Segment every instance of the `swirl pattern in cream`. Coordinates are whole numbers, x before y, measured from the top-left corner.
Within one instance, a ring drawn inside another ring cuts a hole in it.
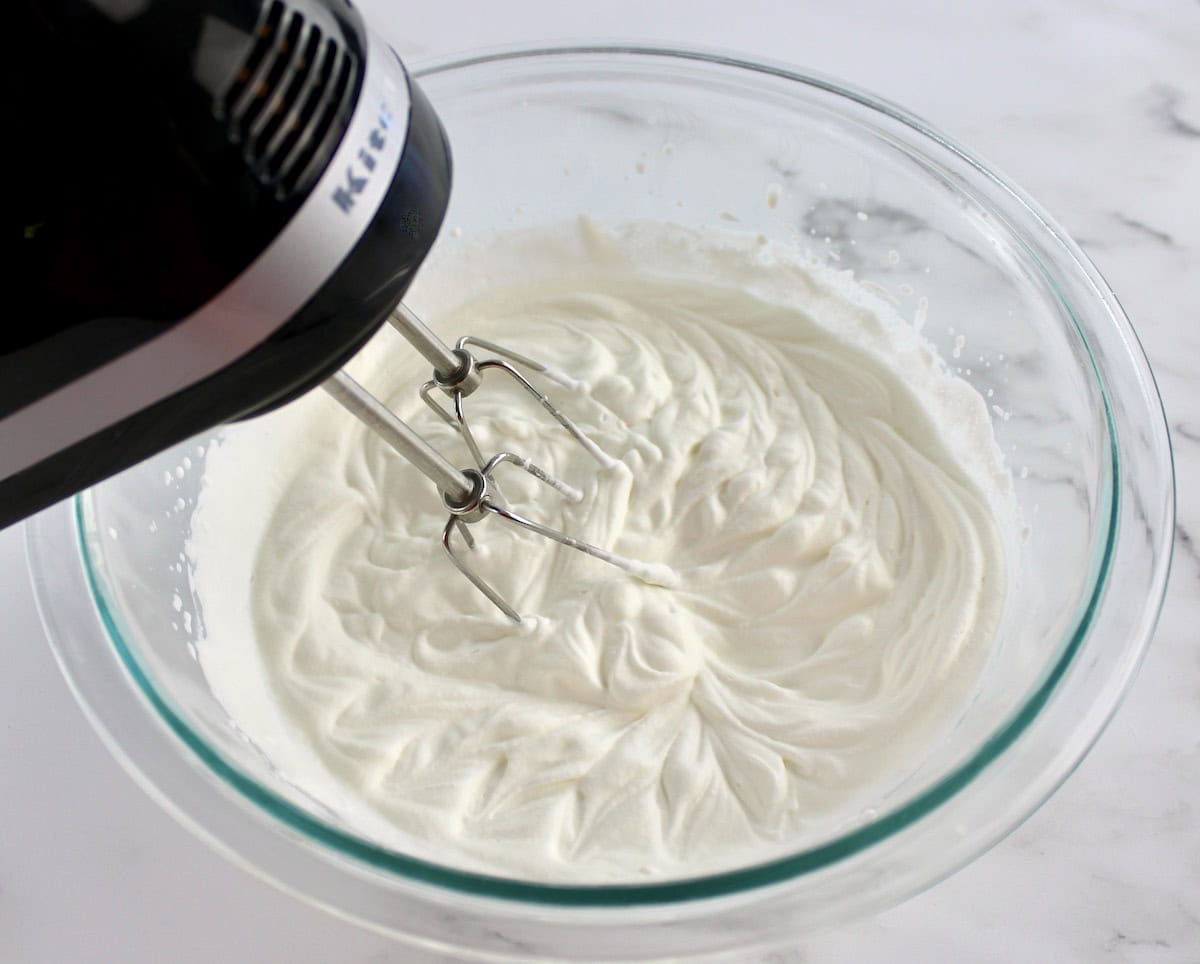
[[[508,247],[512,271],[478,272],[483,295],[429,316],[448,335],[469,331],[506,342],[582,379],[587,393],[554,395],[617,463],[605,469],[520,395],[491,382],[467,403],[486,449],[511,448],[585,489],[584,502],[572,506],[516,471],[500,477],[507,498],[530,514],[628,556],[672,567],[677,587],[650,586],[597,561],[494,523],[480,529],[476,565],[534,621],[517,631],[450,568],[437,539],[445,515],[424,479],[323,397],[307,398],[258,429],[232,435],[211,457],[193,553],[208,635],[200,655],[217,693],[248,734],[305,790],[392,847],[423,839],[466,865],[540,881],[652,880],[730,864],[864,806],[953,716],[987,650],[1006,591],[998,512],[1005,488],[982,399],[954,378],[902,323],[844,279],[770,256],[764,245],[646,226],[517,237]],[[446,451],[466,462],[460,443],[414,401],[421,370],[404,345],[380,335],[361,377]],[[442,254],[441,278],[462,277],[487,251]],[[254,539],[253,556],[240,569],[221,545],[234,534]]]

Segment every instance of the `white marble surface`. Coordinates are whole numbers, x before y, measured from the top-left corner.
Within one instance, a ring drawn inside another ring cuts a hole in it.
[[[884,94],[916,111],[980,152],[1038,198],[1085,246],[1123,299],[1158,373],[1175,442],[1180,495],[1175,569],[1158,634],[1134,689],[1096,748],[1062,790],[1008,840],[958,874],[897,909],[769,957],[772,962],[1085,961],[1200,963],[1200,366],[1200,4],[1181,0],[1025,0],[955,4],[841,0],[818,9],[768,0],[576,3],[562,1],[375,0],[364,5],[407,59],[485,45],[555,39],[632,39],[718,46],[804,65]],[[17,532],[0,532],[0,612],[5,658],[0,678],[0,961],[9,964],[53,962],[288,962],[292,964],[439,962],[316,912],[225,863],[175,824],[135,787],[98,744],[58,676],[35,616]]]

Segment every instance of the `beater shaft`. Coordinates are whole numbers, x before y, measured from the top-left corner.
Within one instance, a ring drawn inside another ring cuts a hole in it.
[[[463,360],[408,308],[400,301],[389,317],[389,322],[433,367],[435,371],[445,379],[449,379],[463,367]]]
[[[338,371],[323,383],[323,387],[337,401],[383,439],[435,484],[440,492],[452,503],[463,503],[471,497],[473,490],[472,482],[406,424],[344,371]]]

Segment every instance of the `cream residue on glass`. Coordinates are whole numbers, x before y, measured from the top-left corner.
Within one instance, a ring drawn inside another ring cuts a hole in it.
[[[793,260],[755,237],[642,224],[603,228],[588,222],[439,247],[408,302],[447,338],[468,332],[504,342],[582,381],[583,391],[544,386],[613,460],[606,468],[539,414],[529,398],[490,382],[466,402],[485,452],[509,447],[585,491],[577,505],[515,472],[501,477],[507,499],[534,517],[625,556],[674,570],[677,586],[661,587],[497,522],[475,526],[479,571],[533,620],[515,628],[453,570],[437,539],[446,516],[429,482],[318,392],[238,432],[210,452],[189,550],[206,627],[199,657],[218,699],[285,777],[366,837],[402,851],[440,854],[457,865],[534,880],[588,882],[661,879],[744,862],[871,803],[879,789],[919,763],[921,751],[960,711],[989,648],[1006,594],[1004,539],[1009,486],[983,402],[886,303],[862,290],[849,275]],[[407,345],[382,332],[351,370],[459,464],[468,464],[461,442],[419,403],[415,388],[427,374]]]

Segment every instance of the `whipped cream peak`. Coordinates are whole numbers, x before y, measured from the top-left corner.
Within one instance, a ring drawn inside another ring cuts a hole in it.
[[[288,778],[365,838],[477,870],[545,882],[625,882],[678,877],[751,862],[876,805],[961,709],[988,649],[1007,592],[1002,532],[1009,493],[982,396],[951,374],[914,330],[848,276],[792,259],[753,237],[648,224],[606,226],[588,222],[439,246],[409,301],[441,333],[478,332],[551,365],[554,399],[597,444],[606,462],[542,420],[529,396],[500,386],[472,397],[472,423],[484,451],[513,450],[582,491],[575,503],[517,470],[503,476],[504,498],[515,510],[622,556],[622,570],[493,519],[476,526],[476,565],[520,611],[539,615],[511,626],[453,569],[437,542],[445,511],[416,471],[318,394],[230,433],[209,457],[190,552],[207,628],[198,653],[214,691],[236,722]],[[448,453],[462,442],[419,406],[420,362],[379,338],[351,366],[356,376]]]

